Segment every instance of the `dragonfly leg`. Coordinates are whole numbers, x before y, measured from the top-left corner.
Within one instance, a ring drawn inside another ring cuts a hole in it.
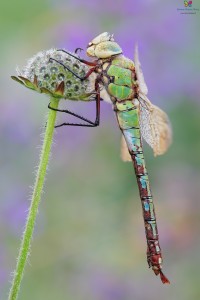
[[[89,124],[75,123],[63,123],[59,125],[56,125],[55,128],[61,127],[64,126],[72,126],[89,127],[95,127],[99,126],[100,120],[100,102],[101,100],[100,95],[100,91],[98,83],[94,85],[97,92],[96,97],[96,117],[94,122],[86,118],[79,115],[68,110],[64,110],[52,108],[49,103],[48,108],[54,110],[54,111],[63,112],[76,117],[77,118]]]
[[[97,60],[92,62],[87,61],[78,57],[67,51],[62,49],[58,49],[57,51],[60,51],[65,53],[68,54],[68,55],[73,57],[79,61],[89,66],[97,66],[98,62]],[[84,50],[81,48],[76,48],[75,52],[76,54],[79,49]]]
[[[79,50],[80,52],[84,50],[83,49],[79,47],[77,48],[76,48],[74,52],[76,53],[74,54],[77,54]]]
[[[97,77],[95,81],[95,85],[96,97],[96,117],[95,124],[96,122],[99,126],[100,120],[100,100],[101,102],[100,93],[100,87],[99,83],[100,79]]]

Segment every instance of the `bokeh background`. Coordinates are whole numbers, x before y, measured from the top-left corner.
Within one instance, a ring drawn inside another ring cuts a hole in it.
[[[145,154],[155,201],[161,243],[164,259],[164,271],[171,281],[171,286],[164,286],[148,267],[146,261],[146,246],[140,202],[132,164],[120,161],[120,134],[111,105],[102,102],[101,124],[100,128],[62,128],[57,130],[45,188],[40,207],[29,260],[22,285],[19,299],[24,300],[64,300],[68,299],[83,300],[98,300],[191,299],[200,299],[200,106],[200,34],[200,10],[193,14],[181,14],[178,8],[184,8],[184,1],[132,0],[110,0],[84,1],[80,0],[20,1],[0,1],[0,64],[1,68],[0,147],[0,299],[7,299],[9,288],[30,201],[30,197],[39,155],[43,129],[47,113],[48,98],[26,89],[10,79],[10,75],[16,75],[16,65],[23,66],[26,60],[39,51],[53,47],[64,48],[72,51],[77,47],[85,48],[89,41],[97,35],[105,31],[113,32],[117,42],[121,45],[125,55],[132,58],[135,41],[139,44],[140,57],[149,91],[149,98],[168,113],[173,127],[173,144],[166,156],[154,158],[151,150],[145,146]],[[62,104],[86,116],[94,117],[94,103],[71,103],[66,101]],[[193,1],[193,8],[200,9],[200,1]],[[64,120],[67,116],[58,116]]]

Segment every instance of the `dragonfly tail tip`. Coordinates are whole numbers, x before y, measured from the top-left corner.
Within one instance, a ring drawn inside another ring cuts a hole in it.
[[[165,276],[161,270],[160,271],[160,277],[163,284],[170,284],[170,282],[166,276]]]

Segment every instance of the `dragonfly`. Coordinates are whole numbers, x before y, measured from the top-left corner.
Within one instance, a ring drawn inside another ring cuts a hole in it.
[[[98,126],[100,121],[100,103],[102,98],[112,103],[119,127],[122,133],[121,152],[123,161],[132,161],[134,168],[138,186],[142,206],[147,246],[147,260],[149,267],[153,270],[155,274],[160,276],[162,283],[171,283],[162,271],[162,256],[157,226],[155,211],[152,194],[143,151],[143,139],[148,143],[153,150],[155,156],[160,155],[165,153],[170,145],[172,140],[172,131],[169,119],[166,113],[150,101],[147,96],[148,90],[147,86],[145,82],[139,59],[138,50],[136,45],[134,56],[134,61],[124,56],[121,48],[114,40],[113,36],[106,31],[96,37],[88,44],[86,52],[88,56],[93,58],[93,61],[88,61],[81,58],[64,50],[59,50],[67,53],[89,67],[88,71],[83,78],[79,76],[68,66],[62,65],[82,81],[95,74],[94,84],[96,96],[96,118],[94,122],[73,113],[69,113],[88,123],[87,124],[75,123],[62,123],[56,127],[68,125],[94,127]],[[57,110],[68,113],[70,112],[66,110]]]

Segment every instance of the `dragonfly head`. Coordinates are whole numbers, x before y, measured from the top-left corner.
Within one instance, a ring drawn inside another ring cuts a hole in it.
[[[89,43],[87,49],[87,55],[91,57],[95,57],[99,59],[102,58],[102,59],[112,57],[110,56],[121,54],[122,52],[122,50],[119,45],[115,42],[114,41],[113,35],[111,35],[107,32],[103,32],[105,33],[100,34]]]

